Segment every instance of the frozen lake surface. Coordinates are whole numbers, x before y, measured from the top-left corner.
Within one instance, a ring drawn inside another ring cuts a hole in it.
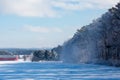
[[[56,63],[52,62],[42,62],[38,63],[24,62],[0,62],[0,80],[120,80],[120,68],[105,66],[101,65],[85,64],[65,64],[58,62],[59,63],[55,62]]]

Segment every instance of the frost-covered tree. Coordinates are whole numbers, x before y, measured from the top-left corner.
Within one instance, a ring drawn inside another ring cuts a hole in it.
[[[52,61],[57,60],[58,56],[56,52],[52,50],[37,50],[39,51],[34,51],[32,55],[32,61]]]
[[[62,52],[61,58],[64,62],[83,63],[97,63],[102,64],[117,65],[115,66],[120,65],[120,3],[119,3],[114,7],[113,7],[107,12],[100,17],[102,18],[97,18],[99,19],[95,20],[90,24],[81,28],[82,29],[78,29],[74,36],[71,39],[64,43],[64,44],[62,48]]]

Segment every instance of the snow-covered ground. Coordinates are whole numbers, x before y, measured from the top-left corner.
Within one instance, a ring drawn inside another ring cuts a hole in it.
[[[30,62],[32,61],[25,61],[22,59],[20,59],[16,61],[0,61],[0,65],[3,64],[14,64],[17,63],[15,64],[20,63]]]
[[[100,65],[84,64],[64,64],[60,62],[31,62],[27,61],[25,62],[22,60],[18,60],[20,61],[4,61],[0,62],[0,80],[120,80],[120,68],[105,66]]]

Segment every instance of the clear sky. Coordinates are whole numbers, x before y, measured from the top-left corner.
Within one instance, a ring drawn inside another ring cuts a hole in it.
[[[90,23],[95,19],[99,17],[104,13],[110,8],[118,2],[120,0],[0,0],[0,48],[42,48],[53,47],[63,43],[65,41],[72,37],[76,30],[81,28],[81,27]]]

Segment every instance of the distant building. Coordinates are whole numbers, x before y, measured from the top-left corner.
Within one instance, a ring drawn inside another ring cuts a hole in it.
[[[18,60],[18,56],[12,54],[12,53],[4,51],[0,51],[0,61],[14,61]]]

